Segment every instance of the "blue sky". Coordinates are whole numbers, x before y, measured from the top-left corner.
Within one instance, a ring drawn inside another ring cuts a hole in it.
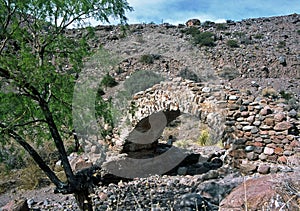
[[[203,22],[207,20],[217,22],[223,22],[226,20],[232,20],[237,21],[249,18],[266,17],[284,15],[295,13],[300,14],[300,0],[225,0],[127,0],[130,5],[134,8],[134,12],[127,13],[127,17],[129,18],[129,24],[140,23],[148,23],[153,22],[159,24],[163,22],[173,24],[185,23],[188,19],[195,18],[199,19]]]

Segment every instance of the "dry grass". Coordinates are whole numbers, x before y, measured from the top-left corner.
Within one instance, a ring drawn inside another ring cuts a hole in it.
[[[179,148],[186,149],[191,146],[191,142],[193,141],[190,140],[179,140],[175,142],[174,145],[175,146]]]
[[[262,96],[266,97],[270,97],[274,98],[278,97],[278,93],[274,88],[268,87],[266,88],[264,88],[261,93],[262,93]]]
[[[196,143],[200,145],[200,146],[204,146],[211,145],[211,141],[209,132],[207,131],[209,130],[202,130],[200,135]]]
[[[31,163],[23,169],[21,169],[18,173],[18,178],[20,185],[19,184],[19,189],[27,190],[31,190],[51,184],[50,183],[50,182],[42,170],[33,162]]]

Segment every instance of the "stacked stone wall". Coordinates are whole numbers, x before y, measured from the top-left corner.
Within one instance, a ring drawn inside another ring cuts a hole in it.
[[[299,165],[300,151],[300,143],[299,132],[300,128],[299,113],[283,102],[283,99],[276,99],[264,97],[255,97],[248,93],[233,89],[228,86],[204,83],[196,83],[180,78],[176,78],[169,82],[163,82],[135,95],[133,101],[136,108],[134,115],[130,114],[131,121],[135,123],[139,120],[155,112],[163,110],[175,110],[179,109],[182,113],[188,113],[199,117],[199,121],[203,122],[209,126],[212,137],[216,139],[222,140],[227,151],[227,162],[237,168],[245,168],[247,173],[253,173],[258,171],[262,173],[269,173],[273,164],[282,164],[288,166],[295,166]],[[263,163],[265,168],[261,167]]]
[[[225,130],[228,136],[228,153],[233,165],[237,167],[245,168],[247,172],[261,171],[261,173],[266,173],[271,170],[271,165],[265,166],[264,170],[260,169],[261,162],[265,162],[275,164],[286,164],[290,166],[295,166],[299,165],[300,142],[299,135],[299,126],[300,126],[297,112],[286,104],[270,98],[255,98],[250,95],[246,95],[236,90],[229,90],[227,97],[227,105],[226,126]]]

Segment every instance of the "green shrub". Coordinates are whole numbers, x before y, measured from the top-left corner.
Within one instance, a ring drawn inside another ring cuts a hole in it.
[[[210,21],[206,21],[201,25],[206,28],[211,27],[215,25],[215,22]]]
[[[200,33],[199,29],[195,27],[190,27],[184,30],[182,30],[182,33],[184,33],[192,36],[193,37],[198,34]]]
[[[192,141],[189,140],[179,140],[175,142],[174,145],[176,147],[184,149],[188,148],[190,146],[190,142]]]
[[[181,70],[179,74],[179,76],[185,79],[191,80],[195,82],[201,82],[200,78],[192,71],[187,68],[186,68],[182,70]]]
[[[278,46],[276,47],[280,48],[284,48],[286,46],[286,42],[284,41],[279,41]]]
[[[206,146],[211,144],[210,137],[210,135],[208,131],[206,130],[202,130],[201,134],[198,139],[197,143],[201,146]]]
[[[141,62],[145,64],[151,64],[155,61],[154,60],[152,56],[153,55],[145,54],[147,55],[142,55],[140,59],[140,63]]]
[[[140,91],[146,90],[148,88],[152,87],[153,85],[158,83],[162,81],[163,79],[163,77],[158,74],[155,73],[155,72],[143,70],[140,70],[131,75],[130,78],[125,80],[124,85],[125,90],[131,95],[132,95]]]
[[[255,34],[254,37],[256,39],[263,39],[264,35],[263,37],[263,34]]]
[[[108,87],[113,87],[117,85],[118,84],[112,76],[108,73],[102,78],[102,79],[100,83],[101,85],[107,88]]]
[[[245,45],[249,45],[254,43],[253,42],[250,38],[246,37],[242,37],[240,40],[240,43]]]
[[[140,62],[144,63],[145,64],[152,64],[154,61],[155,60],[159,59],[161,57],[160,55],[152,54],[145,54],[140,57]]]
[[[240,75],[239,71],[235,68],[227,66],[226,66],[221,70],[223,71],[220,71],[218,75],[222,78],[226,79],[227,80],[231,80],[239,76]]]
[[[194,44],[199,44],[201,46],[207,46],[211,47],[215,45],[214,41],[214,37],[215,35],[211,32],[199,32],[201,31],[197,28],[195,27],[191,27],[183,31],[185,33],[192,36],[192,40]]]
[[[284,90],[283,90],[278,93],[282,96],[281,97],[288,101],[289,100],[292,98],[292,94],[284,91]]]
[[[226,30],[228,27],[227,28],[226,24],[222,23],[217,23],[216,25],[216,29],[221,31],[222,30]]]
[[[299,100],[298,100],[294,97],[290,97],[292,98],[287,101],[287,102],[290,108],[290,109],[294,109],[299,112],[300,110],[300,107]],[[299,118],[300,116],[298,112],[298,114]]]
[[[298,35],[300,35],[300,30],[297,30]]]
[[[284,91],[285,90],[280,91],[279,93],[281,97],[281,98],[285,99],[285,103],[289,105],[290,109],[295,109],[297,112],[300,108],[300,105],[298,100],[293,96],[293,93]]]
[[[238,37],[241,38],[246,36],[246,33],[244,32],[235,32],[233,33],[234,37]]]
[[[101,134],[103,138],[112,133],[112,131],[110,130],[114,127],[114,123],[116,120],[116,112],[113,106],[112,102],[112,98],[110,98],[107,100],[104,99],[100,96],[96,96],[95,105],[95,111],[98,122],[99,123],[105,125],[103,124],[107,124],[111,129],[109,130],[104,130],[106,129],[101,128],[100,133]]]
[[[193,37],[193,40],[195,44],[199,44],[200,46],[204,46],[213,47],[215,45],[214,40],[214,34],[211,32],[203,32]]]
[[[48,186],[50,181],[48,179],[43,171],[32,161],[32,162],[27,165],[29,166],[27,166],[21,170],[20,171],[20,176],[19,178],[20,182],[20,186],[19,188],[23,190],[31,190],[42,187]]]
[[[228,40],[226,44],[228,44],[226,45],[232,48],[238,48],[239,46],[238,42],[235,40]]]

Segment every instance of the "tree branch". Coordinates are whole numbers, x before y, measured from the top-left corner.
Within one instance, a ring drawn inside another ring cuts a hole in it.
[[[61,181],[49,167],[34,149],[19,135],[11,129],[7,128],[6,126],[1,123],[0,122],[0,127],[7,131],[9,136],[16,140],[31,156],[38,165],[48,177],[57,187],[57,188],[61,189],[67,186],[66,185],[66,184]]]
[[[63,141],[60,135],[51,112],[49,108],[48,102],[46,101],[35,87],[28,83],[23,82],[15,76],[11,74],[10,73],[9,71],[0,67],[0,76],[2,76],[6,78],[7,79],[11,79],[21,84],[23,89],[28,90],[31,94],[30,96],[39,103],[39,105],[44,115],[45,119],[46,122],[48,126],[52,137],[60,155],[60,159],[61,159],[66,176],[68,180],[71,184],[75,182],[75,178],[68,159],[66,151],[64,146]]]
[[[43,120],[34,120],[19,124],[12,125],[15,127],[22,127],[30,124],[39,123],[37,122],[48,123],[46,121],[42,119]]]

